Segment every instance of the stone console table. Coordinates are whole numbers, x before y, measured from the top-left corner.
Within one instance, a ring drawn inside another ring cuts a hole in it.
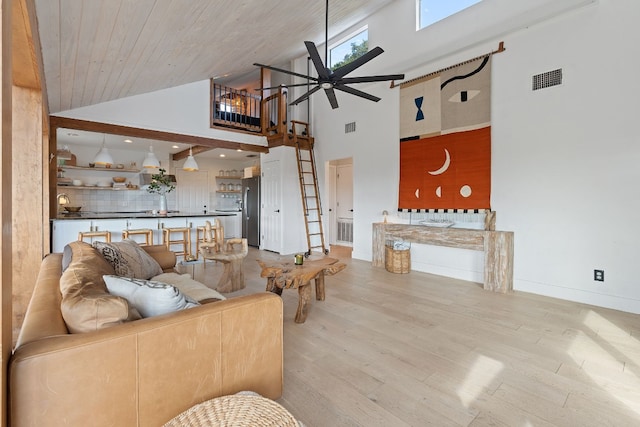
[[[449,228],[440,228],[421,225],[415,225],[391,223],[373,223],[373,232],[372,263],[373,267],[384,267],[385,257],[385,241],[399,238],[409,242],[483,251],[485,256],[484,273],[484,289],[503,293],[511,291],[513,287],[513,258],[514,236],[513,232]]]

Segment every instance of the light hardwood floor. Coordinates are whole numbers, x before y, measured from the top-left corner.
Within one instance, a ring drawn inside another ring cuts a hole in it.
[[[348,265],[344,271],[326,279],[326,301],[312,300],[306,324],[294,324],[298,291],[284,290],[284,393],[279,402],[309,427],[344,426],[640,426],[640,316],[518,292],[504,295],[484,291],[479,284],[412,271],[408,274],[393,274],[364,261],[342,258]],[[266,280],[260,278],[256,258],[269,259],[276,254],[251,249],[244,265],[247,287],[228,296],[264,291]]]

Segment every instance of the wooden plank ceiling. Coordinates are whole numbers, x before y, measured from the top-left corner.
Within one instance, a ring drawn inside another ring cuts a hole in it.
[[[252,63],[283,64],[305,53],[303,41],[324,42],[325,2],[320,0],[215,0],[94,0],[88,1],[66,0],[35,0],[50,113],[54,113],[203,80],[228,76],[241,76],[256,69]],[[329,4],[329,37],[336,35],[393,0],[331,0]]]

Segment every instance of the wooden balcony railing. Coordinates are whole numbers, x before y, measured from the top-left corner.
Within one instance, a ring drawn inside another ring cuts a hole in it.
[[[263,99],[257,95],[253,95],[244,90],[235,89],[214,83],[212,78],[211,83],[211,127],[222,127],[256,133],[267,136],[270,140],[274,138],[284,137],[288,134],[287,101],[287,89],[279,88],[277,92]]]
[[[211,94],[210,98],[211,106],[211,127],[224,127],[243,130],[258,133],[262,133],[261,121],[260,117],[261,109],[261,97],[249,93],[245,90],[240,90],[231,88],[214,83],[212,78],[211,83]]]

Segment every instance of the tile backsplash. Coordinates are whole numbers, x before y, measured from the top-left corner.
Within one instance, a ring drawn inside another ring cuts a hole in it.
[[[156,194],[151,194],[144,190],[107,190],[77,189],[70,186],[66,188],[58,188],[58,192],[66,194],[69,197],[71,206],[82,206],[82,211],[97,212],[126,212],[149,211],[160,208],[160,196]],[[176,193],[172,192],[167,194],[167,204],[168,210],[177,210]]]

